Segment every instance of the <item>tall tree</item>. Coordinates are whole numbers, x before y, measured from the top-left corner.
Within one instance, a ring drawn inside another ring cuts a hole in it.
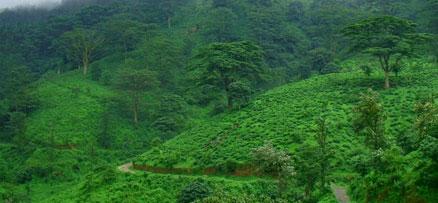
[[[228,42],[232,41],[237,38],[236,30],[238,30],[237,23],[238,16],[230,9],[225,7],[219,7],[211,10],[209,16],[205,25],[205,29],[203,29],[203,34],[207,41],[214,42]]]
[[[343,30],[343,34],[351,39],[353,46],[353,50],[363,52],[371,55],[377,57],[381,68],[384,72],[385,76],[385,83],[384,87],[387,89],[390,88],[390,74],[393,70],[394,67],[399,67],[401,60],[405,57],[411,56],[414,52],[415,45],[426,40],[429,37],[425,34],[420,34],[415,31],[416,26],[413,22],[393,16],[385,16],[381,17],[376,17],[363,20],[347,27]]]
[[[361,95],[360,101],[354,109],[353,111],[357,114],[353,121],[353,125],[356,132],[365,135],[365,142],[370,148],[374,150],[378,150],[384,147],[386,143],[384,128],[384,117],[383,106],[380,104],[378,94],[370,89],[366,93]]]
[[[317,71],[320,74],[329,73],[334,70],[330,70],[331,68],[332,63],[333,59],[333,54],[326,49],[324,48],[317,48],[309,51],[308,54],[310,64],[313,71]]]
[[[136,21],[131,20],[123,16],[116,16],[107,21],[101,25],[105,38],[113,47],[109,47],[112,49],[116,48],[116,50],[120,50],[126,53],[133,50],[136,46],[144,37],[146,33],[147,29],[146,25]]]
[[[93,30],[87,30],[80,28],[75,28],[74,30],[64,33],[59,40],[55,42],[57,47],[63,52],[70,61],[76,61],[79,59],[81,62],[84,75],[87,75],[88,71],[89,65],[97,54],[98,49],[104,42],[104,38],[95,31]]]
[[[433,97],[430,98],[421,100],[415,106],[415,112],[417,113],[417,117],[415,122],[414,124],[418,134],[419,138],[418,138],[420,142],[426,138],[428,136],[434,136],[436,139],[438,136],[438,108]]]
[[[141,102],[141,97],[143,92],[151,89],[156,86],[157,82],[155,75],[155,73],[150,71],[146,69],[134,69],[129,67],[122,70],[119,75],[117,82],[117,87],[128,94],[131,100],[131,104],[130,106],[132,110],[133,116],[133,120],[134,124],[138,124],[139,120],[139,114]]]
[[[315,138],[318,144],[319,150],[318,149],[319,155],[319,160],[320,176],[321,192],[325,190],[326,186],[326,179],[329,167],[330,162],[329,161],[330,156],[330,152],[328,140],[328,131],[327,122],[325,118],[321,117],[317,120],[317,130],[315,136]]]
[[[181,55],[182,55],[182,49],[180,45],[176,40],[172,39],[167,36],[163,35],[158,35],[158,36],[145,40],[142,47],[144,54],[145,63],[147,67],[151,67],[151,70],[157,72],[157,76],[161,86],[167,88],[174,88],[176,79],[175,78],[182,70],[184,59]]]
[[[306,142],[302,145],[300,147],[297,151],[296,164],[297,175],[297,179],[300,184],[304,186],[304,199],[309,202],[315,201],[312,196],[313,191],[318,180],[320,176],[319,164],[317,160],[319,159],[318,147],[315,146]]]
[[[265,145],[255,149],[253,152],[253,157],[254,161],[257,165],[259,171],[265,174],[272,175],[277,178],[279,182],[278,188],[280,193],[281,193],[286,189],[287,183],[290,178],[295,175],[295,172],[291,157],[284,151],[279,150],[274,147],[271,143],[266,143]]]
[[[233,109],[233,102],[235,99],[232,95],[231,87],[233,83],[244,80],[255,82],[260,81],[263,63],[262,52],[260,47],[249,41],[239,41],[241,42],[223,43],[214,43],[209,45],[203,49],[196,55],[192,64],[192,69],[194,69],[199,84],[204,85],[206,84],[213,85],[221,89],[225,92],[227,99],[227,104],[229,109]]]

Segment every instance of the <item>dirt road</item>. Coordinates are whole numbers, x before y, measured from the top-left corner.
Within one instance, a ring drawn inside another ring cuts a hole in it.
[[[118,170],[124,173],[128,173],[133,174],[136,172],[130,168],[133,166],[133,163],[127,163],[118,167]]]
[[[343,187],[338,186],[334,185],[331,186],[332,191],[336,198],[339,203],[350,203],[350,199],[348,195],[347,194],[347,190]]]

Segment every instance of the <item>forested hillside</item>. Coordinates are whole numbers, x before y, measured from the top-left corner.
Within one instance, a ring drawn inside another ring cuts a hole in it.
[[[438,202],[438,180],[438,64],[438,1],[433,0],[64,0],[60,4],[37,7],[22,7],[0,10],[0,202],[207,202]]]

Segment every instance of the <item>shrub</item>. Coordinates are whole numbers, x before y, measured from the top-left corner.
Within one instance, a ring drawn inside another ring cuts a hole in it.
[[[368,65],[360,65],[359,67],[363,72],[366,76],[370,76],[371,75],[373,71],[371,67]]]
[[[197,179],[182,190],[178,198],[177,202],[180,203],[189,203],[193,202],[197,200],[201,200],[207,197],[212,193],[212,189],[211,188],[205,181],[201,179]]]

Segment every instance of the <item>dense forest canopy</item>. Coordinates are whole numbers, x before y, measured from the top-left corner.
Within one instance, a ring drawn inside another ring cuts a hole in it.
[[[0,9],[0,202],[13,202],[350,202],[438,202],[438,105],[436,97],[438,93],[438,0],[63,0],[56,3]]]

